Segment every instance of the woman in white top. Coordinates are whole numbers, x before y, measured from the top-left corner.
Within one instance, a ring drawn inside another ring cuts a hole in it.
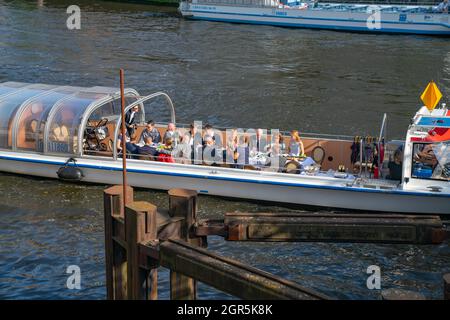
[[[292,132],[291,130],[291,135],[288,148],[289,150],[289,156],[304,156],[305,154],[304,150],[304,146],[297,130],[293,130]]]

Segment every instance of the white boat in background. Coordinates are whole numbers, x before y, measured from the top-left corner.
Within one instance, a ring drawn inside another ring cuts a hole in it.
[[[425,106],[417,112],[408,129],[405,141],[385,141],[384,130],[386,123],[384,117],[379,136],[375,138],[361,138],[302,133],[305,152],[311,164],[307,166],[305,158],[292,159],[281,154],[266,156],[286,160],[277,167],[258,163],[261,154],[252,155],[253,166],[247,165],[242,168],[234,168],[227,163],[215,167],[203,163],[193,164],[150,161],[146,157],[127,160],[128,181],[131,186],[155,189],[186,188],[195,190],[203,194],[245,199],[356,210],[432,214],[450,214],[450,113],[444,106],[431,112]],[[103,184],[120,184],[122,180],[122,160],[118,152],[118,134],[121,122],[119,91],[113,88],[98,87],[86,88],[8,82],[0,84],[0,171],[49,178],[61,178],[60,171],[69,168],[79,173],[78,180]],[[134,89],[125,89],[127,111],[136,106],[140,106],[138,132],[142,131],[146,121],[157,116],[163,108],[169,108],[170,120],[175,123],[175,111],[170,97],[161,92],[141,97]],[[386,180],[393,153],[400,147],[403,151],[403,163],[400,167],[398,180]],[[367,149],[380,151],[377,160],[366,153]],[[157,129],[164,134],[165,123],[157,123]],[[179,132],[188,131],[188,126],[177,124]],[[287,141],[287,134],[281,137]]]
[[[179,10],[183,17],[200,20],[268,25],[288,27],[324,29],[378,33],[398,33],[450,36],[450,14],[439,12],[436,6],[384,5],[356,4],[302,2],[295,0],[289,0],[284,3],[277,0],[189,0],[180,2]]]

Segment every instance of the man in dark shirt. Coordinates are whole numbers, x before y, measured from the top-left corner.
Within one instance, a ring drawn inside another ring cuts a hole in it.
[[[134,134],[135,128],[136,125],[138,121],[137,118],[137,114],[139,111],[139,106],[134,106],[133,108],[128,111],[125,115],[125,125],[129,136],[132,136]]]
[[[148,137],[151,137],[153,142],[154,143],[158,144],[161,140],[161,137],[159,132],[154,126],[154,122],[155,121],[151,120],[147,122],[146,127],[143,131],[141,135],[141,137],[139,141],[141,143],[145,143],[145,139]]]
[[[141,147],[138,148],[138,153],[142,155],[148,155],[152,159],[158,155],[158,153],[156,149],[153,144],[152,138],[149,136],[148,135],[145,139],[145,145]]]

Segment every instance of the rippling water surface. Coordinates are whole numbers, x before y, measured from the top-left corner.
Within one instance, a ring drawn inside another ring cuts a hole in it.
[[[169,93],[175,103],[179,121],[201,120],[224,126],[280,128],[313,132],[347,134],[377,134],[383,112],[389,115],[388,138],[403,138],[408,121],[418,107],[420,93],[430,79],[434,79],[447,97],[450,91],[450,44],[448,39],[430,37],[373,35],[188,21],[177,18],[175,9],[94,1],[78,1],[82,11],[82,30],[70,31],[65,28],[66,8],[71,1],[45,1],[42,7],[35,1],[0,1],[0,81],[23,81],[87,86],[94,85],[117,86],[117,68],[126,69],[126,84],[144,93],[163,90]],[[15,299],[105,299],[102,194],[103,186],[63,184],[59,182],[5,174],[0,174],[0,298]],[[210,249],[282,276],[337,298],[350,299],[379,299],[379,292],[366,289],[366,267],[374,264],[381,267],[383,288],[396,287],[422,292],[427,298],[440,298],[442,294],[441,274],[449,271],[450,251],[448,243],[435,246],[302,243],[228,243],[217,237],[208,239]],[[284,211],[288,209],[207,197],[200,197],[200,216],[217,218],[227,211]],[[66,267],[73,264],[81,266],[82,290],[66,290]],[[137,191],[137,197],[166,208],[168,200],[164,192]],[[160,270],[160,297],[167,298],[168,279],[166,271]],[[200,289],[200,298],[228,298],[203,285]]]

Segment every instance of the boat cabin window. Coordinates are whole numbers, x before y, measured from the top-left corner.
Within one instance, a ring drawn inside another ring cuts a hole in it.
[[[5,97],[0,103],[0,148],[8,149],[12,149],[12,129],[14,120],[16,113],[20,107],[26,100],[43,93],[55,86],[41,85],[32,85],[23,90],[20,90]]]
[[[43,96],[32,99],[24,106],[21,112],[18,116],[19,117],[16,135],[17,150],[43,152],[45,124],[50,111],[57,102],[67,97],[71,94],[73,94],[78,90],[75,88],[65,88],[58,90],[49,92],[49,93]]]
[[[48,134],[47,151],[50,153],[60,153],[75,154],[78,150],[78,132],[84,112],[94,101],[105,96],[105,94],[92,92],[79,92],[72,97],[61,102],[54,110],[48,126]]]
[[[445,142],[427,143],[414,143],[413,148],[412,170],[411,177],[413,178],[437,180],[450,181],[450,140]]]

